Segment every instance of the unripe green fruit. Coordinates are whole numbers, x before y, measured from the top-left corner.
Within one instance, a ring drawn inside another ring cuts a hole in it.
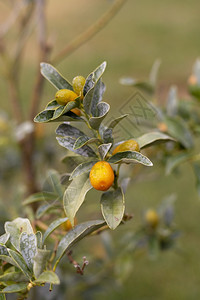
[[[78,95],[79,95],[82,100],[83,98],[83,90],[86,80],[83,76],[77,76],[73,78],[72,83],[74,92]]]
[[[66,89],[62,89],[57,91],[55,97],[58,104],[62,105],[66,105],[68,102],[73,101],[79,96],[74,92],[70,90]]]

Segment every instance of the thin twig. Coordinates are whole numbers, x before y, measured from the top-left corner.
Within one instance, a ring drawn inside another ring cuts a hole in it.
[[[105,14],[98,19],[96,23],[92,24],[88,29],[78,36],[73,40],[64,48],[57,54],[55,56],[52,60],[53,65],[54,64],[58,63],[67,56],[69,55],[89,40],[103,28],[107,25],[116,14],[122,6],[126,1],[127,0],[118,0],[114,2],[114,3]]]
[[[39,58],[37,74],[32,96],[30,110],[30,119],[32,120],[36,114],[38,110],[39,103],[41,98],[44,81],[44,79],[40,72],[39,63],[42,61],[48,61],[48,56],[50,52],[50,48],[47,43],[46,19],[45,14],[45,1],[43,0],[36,0],[36,13],[38,28],[38,34],[39,54]]]
[[[0,38],[3,38],[14,24],[19,16],[21,12],[25,5],[25,2],[23,1],[19,2],[21,3],[17,3],[10,14],[11,15],[7,18],[5,23],[3,24],[2,25],[0,29]]]

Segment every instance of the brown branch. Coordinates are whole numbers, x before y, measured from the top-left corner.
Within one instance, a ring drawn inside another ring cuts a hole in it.
[[[44,83],[44,79],[41,74],[40,71],[39,63],[42,61],[48,61],[48,57],[50,52],[50,47],[48,46],[47,39],[46,25],[45,10],[45,1],[43,0],[36,0],[36,13],[38,28],[38,36],[39,52],[38,71],[37,69],[36,81],[34,87],[31,101],[30,112],[29,117],[30,115],[30,120],[34,120],[33,119],[36,114],[37,113],[41,97]]]
[[[76,273],[81,274],[79,275],[84,275],[84,271],[85,267],[90,263],[87,261],[85,255],[83,258],[83,263],[82,268],[79,263],[73,259],[72,255],[72,251],[70,251],[66,253],[70,263],[73,264],[76,269]]]
[[[59,62],[67,56],[69,55],[89,40],[107,25],[116,14],[122,6],[126,1],[127,0],[116,0],[109,10],[98,19],[96,23],[92,24],[88,29],[78,36],[73,40],[52,59],[52,63],[55,64]]]

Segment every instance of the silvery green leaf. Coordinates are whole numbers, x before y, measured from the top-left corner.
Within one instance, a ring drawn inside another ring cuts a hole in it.
[[[73,227],[74,223],[74,218],[76,214],[83,202],[88,191],[92,188],[89,178],[88,173],[83,173],[83,174],[73,179],[71,183],[67,188],[64,194],[63,201],[64,210],[66,215],[69,219]]]
[[[52,271],[45,271],[34,281],[37,283],[48,283],[57,285],[60,284],[60,281],[57,275],[57,274]]]
[[[169,141],[175,141],[174,138],[173,138],[166,134],[159,132],[158,132],[154,131],[156,132],[151,132],[141,135],[143,136],[138,137],[135,139],[138,143],[141,149],[143,148],[151,145],[158,142]]]
[[[109,144],[102,144],[98,147],[99,153],[101,157],[101,158],[103,161],[106,156],[112,145],[112,143],[107,143]]]
[[[33,232],[33,230],[31,224],[29,220],[25,218],[17,218],[11,222],[6,222],[5,225],[5,230],[7,234],[10,234],[10,241],[12,245],[16,248],[16,250],[20,251],[20,247],[19,242],[20,236],[22,232],[26,232],[28,234],[32,234]]]
[[[178,111],[178,101],[177,92],[177,88],[176,86],[172,86],[169,91],[168,97],[167,100],[167,108],[166,106],[167,114],[168,116],[172,117],[176,115]]]
[[[82,239],[86,236],[102,227],[103,226],[105,225],[105,221],[103,220],[93,220],[95,221],[91,221],[80,224],[76,226],[65,235],[61,240],[58,246],[55,259],[54,262],[54,269],[55,271],[56,267],[66,251],[70,249],[73,245]]]
[[[93,117],[94,115],[94,117],[98,116],[98,112],[97,107],[98,103],[102,101],[104,92],[105,92],[105,86],[103,82],[102,82],[100,78],[95,86],[93,95],[91,103],[90,111]]]
[[[48,236],[58,227],[63,223],[67,221],[68,218],[60,218],[56,220],[51,223],[48,228],[45,232],[43,236],[42,245],[44,245],[44,243]]]
[[[35,234],[28,234],[25,232],[23,232],[20,237],[20,252],[22,255],[29,269],[32,270],[33,268],[33,257],[36,255],[37,251],[37,240]]]
[[[89,122],[92,128],[96,130],[98,130],[99,127],[101,123],[108,113],[110,108],[110,105],[109,104],[104,102],[100,102],[97,106],[97,117],[91,117],[89,120]]]
[[[79,138],[81,136],[87,136],[82,131],[77,128],[70,125],[71,124],[64,123],[62,124],[60,124],[56,130],[56,134],[64,137],[67,136],[71,137],[75,139]]]
[[[125,207],[124,196],[122,191],[121,188],[117,188],[116,190],[103,193],[101,199],[101,210],[105,220],[108,226],[113,230],[120,224],[123,218],[124,214]]]
[[[6,246],[2,244],[0,244],[0,255],[4,255],[9,256],[9,254]]]
[[[128,116],[128,114],[123,114],[125,115],[122,115],[116,118],[112,121],[111,122],[108,127],[104,128],[103,130],[102,128],[102,131],[101,135],[105,143],[113,143],[113,138],[112,133],[113,135],[113,130],[118,123],[122,120]]]
[[[50,109],[46,110],[45,110],[36,115],[35,119],[34,117],[34,122],[38,123],[42,123],[49,122],[52,118],[54,114],[54,110],[48,110]]]
[[[106,64],[108,63],[104,62],[99,66],[94,70],[94,71],[90,73],[86,79],[86,83],[85,83],[83,91],[83,95],[85,96],[90,89],[94,87],[94,86],[101,77],[103,74],[105,70],[106,66]]]
[[[60,108],[60,106],[56,100],[54,100],[56,99],[52,100],[46,105],[45,110],[54,110],[58,108],[59,106]]]
[[[0,243],[2,244],[6,244],[9,239],[10,235],[9,233],[6,233],[0,236]]]
[[[73,91],[73,87],[72,86],[57,70],[51,65],[47,63],[42,62],[40,65],[41,69],[41,73],[55,88],[59,90],[60,89],[68,89]]]
[[[75,108],[78,107],[78,102],[74,101],[72,101],[68,102],[65,106],[60,106],[56,109],[55,110],[52,119],[51,117],[51,121],[54,120],[55,120],[66,113],[70,111],[70,110]]]
[[[38,249],[37,253],[33,259],[33,271],[36,278],[38,278],[41,274],[46,268],[47,263],[49,259],[51,251],[50,250],[42,249]]]
[[[24,274],[25,276],[31,280],[32,279],[32,275],[25,262],[22,256],[17,252],[10,249],[8,249],[9,254],[13,260],[14,260],[18,267]]]
[[[125,151],[123,152],[119,152],[114,155],[113,156],[109,158],[108,162],[113,163],[140,163],[146,166],[153,166],[153,164],[147,157],[136,151]]]
[[[86,136],[82,136],[80,137],[75,141],[74,148],[75,150],[80,148],[86,145],[98,142],[100,140],[97,138],[90,138]]]
[[[95,161],[91,161],[82,163],[75,168],[73,172],[72,172],[70,177],[69,180],[71,180],[77,177],[78,176],[82,175],[82,174],[87,172],[91,170],[92,166],[98,161],[96,159]]]
[[[19,283],[15,284],[12,284],[7,286],[3,289],[0,292],[1,293],[5,294],[12,293],[18,293],[26,290],[28,285],[27,283]],[[5,299],[7,298],[2,298]]]
[[[160,59],[156,59],[151,69],[149,77],[149,81],[152,85],[153,86],[155,87],[156,86],[158,73],[161,63],[161,60]]]
[[[171,117],[167,117],[165,118],[165,122],[167,126],[167,130],[170,135],[174,138],[181,143],[181,145],[187,149],[189,149],[193,147],[194,146],[194,142],[192,134],[189,128],[187,123],[181,118],[178,116],[174,116],[173,118]]]
[[[59,144],[63,147],[71,151],[83,156],[88,157],[96,157],[96,153],[88,146],[86,145],[80,148],[75,150],[74,147],[75,142],[76,140],[70,137],[58,137],[56,138]]]

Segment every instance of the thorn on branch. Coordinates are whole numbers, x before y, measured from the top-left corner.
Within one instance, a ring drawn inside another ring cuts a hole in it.
[[[67,255],[70,263],[73,264],[76,269],[76,273],[82,275],[84,275],[84,271],[85,267],[89,264],[89,262],[84,255],[83,259],[83,263],[81,267],[80,264],[76,261],[73,259],[72,255],[72,251],[68,251],[70,252],[67,252]]]

